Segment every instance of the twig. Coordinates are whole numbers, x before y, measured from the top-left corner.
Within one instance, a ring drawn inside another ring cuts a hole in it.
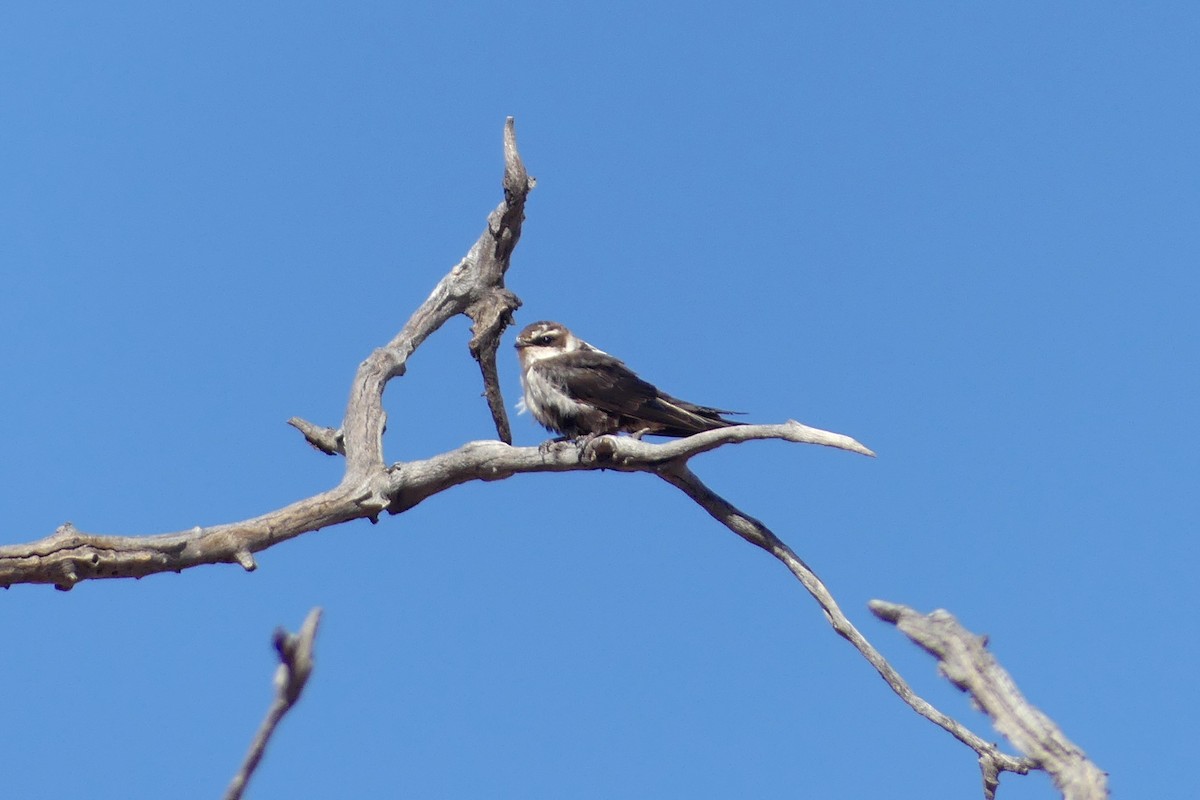
[[[288,424],[294,427],[302,433],[307,441],[316,449],[328,455],[344,455],[344,443],[341,431],[323,426],[319,426],[297,417],[293,417],[288,420]]]
[[[906,606],[875,600],[870,603],[871,610],[880,619],[894,624],[914,642],[938,659],[940,672],[958,688],[971,694],[980,709],[993,719],[996,729],[1028,756],[1030,764],[1046,771],[1066,800],[1105,800],[1109,797],[1105,773],[1089,760],[1081,749],[1067,738],[1053,721],[1025,699],[1010,676],[987,650],[985,640],[970,633],[947,611],[939,610],[925,616]],[[996,779],[989,780],[989,764],[980,763],[984,771],[985,797],[994,797]]]
[[[314,641],[322,612],[320,608],[314,608],[309,612],[298,634],[290,634],[281,628],[275,631],[273,639],[280,661],[275,677],[276,695],[250,746],[243,763],[231,782],[224,796],[225,800],[240,800],[247,784],[259,765],[268,743],[280,721],[299,699],[313,668],[313,653]]]
[[[1029,762],[1006,755],[958,722],[939,711],[913,691],[901,676],[855,627],[842,611],[825,585],[812,569],[760,521],[744,513],[706,486],[688,467],[684,458],[667,464],[659,473],[664,480],[684,492],[719,522],[747,541],[765,550],[783,563],[819,604],[835,632],[847,640],[876,670],[897,695],[917,713],[939,726],[1001,770],[1025,774],[1033,764]]]

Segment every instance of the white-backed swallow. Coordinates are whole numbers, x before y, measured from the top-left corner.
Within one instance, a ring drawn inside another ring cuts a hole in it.
[[[626,432],[638,435],[647,434],[682,437],[705,431],[741,424],[722,418],[723,414],[739,413],[695,404],[672,397],[640,378],[621,361],[575,336],[563,324],[540,320],[528,326],[518,336],[515,343],[520,361],[525,406],[537,421],[548,429],[569,438]]]

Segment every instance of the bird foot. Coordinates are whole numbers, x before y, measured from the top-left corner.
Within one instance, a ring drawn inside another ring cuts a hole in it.
[[[589,433],[584,435],[576,437],[572,440],[573,443],[581,452],[587,449],[588,447],[600,434],[594,433]]]

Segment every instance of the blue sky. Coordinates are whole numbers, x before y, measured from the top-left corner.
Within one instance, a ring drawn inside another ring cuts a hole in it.
[[[557,318],[674,394],[774,422],[790,418],[857,436],[879,459],[773,442],[731,447],[692,462],[714,489],[768,524],[820,573],[859,626],[928,700],[990,739],[997,736],[917,649],[865,610],[872,597],[953,612],[980,634],[1030,697],[1109,773],[1117,797],[1184,797],[1196,748],[1197,393],[1200,221],[1200,13],[1193,4],[933,3],[729,4],[234,4],[8,4],[0,14],[0,232],[4,543],[39,539],[65,520],[96,533],[156,533],[250,517],[336,484],[341,462],[313,452],[284,421],[294,415],[338,425],[356,364],[391,336],[475,239],[500,195],[502,119],[514,114],[525,160],[538,181],[508,284],[524,301],[517,323]],[[669,486],[644,475],[569,474],[460,487],[401,516],[313,533],[260,554],[255,574],[227,565],[132,581],[87,582],[68,594],[23,585],[0,594],[0,673],[6,685],[6,797],[209,798],[223,790],[270,699],[271,629],[325,607],[314,682],[282,728],[250,790],[250,797],[978,797],[974,755],[901,704],[776,562],[732,536]],[[426,342],[387,393],[389,460],[420,458],[493,434],[460,319]],[[1004,778],[1004,800],[1056,797],[1045,776]],[[514,357],[501,354],[508,403],[520,396]],[[518,444],[545,438],[528,416],[513,420]]]

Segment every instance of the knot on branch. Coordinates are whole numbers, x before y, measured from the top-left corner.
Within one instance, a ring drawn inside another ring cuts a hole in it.
[[[489,348],[494,352],[498,349],[499,340],[503,333],[513,322],[513,314],[522,304],[521,300],[511,291],[501,286],[492,286],[480,294],[466,309],[467,316],[473,320],[472,337],[469,343],[469,348],[473,357],[478,358],[480,353]]]
[[[61,591],[69,591],[79,582],[80,578],[74,560],[68,559],[63,561],[60,567],[60,580],[54,584],[55,588]]]
[[[280,664],[276,674],[276,685],[279,692],[289,705],[294,704],[299,697],[312,671],[313,665],[313,648],[321,614],[321,608],[314,608],[303,623],[300,631],[296,634],[291,634],[281,627],[276,629],[273,636],[273,644],[279,656]]]
[[[622,457],[622,442],[616,435],[603,435],[599,436],[592,436],[580,444],[580,462],[601,465],[609,464],[615,466],[617,462],[626,460]]]
[[[45,540],[47,544],[51,543],[57,547],[61,547],[70,546],[79,542],[81,538],[78,530],[71,521],[66,521],[55,529],[53,533]]]

